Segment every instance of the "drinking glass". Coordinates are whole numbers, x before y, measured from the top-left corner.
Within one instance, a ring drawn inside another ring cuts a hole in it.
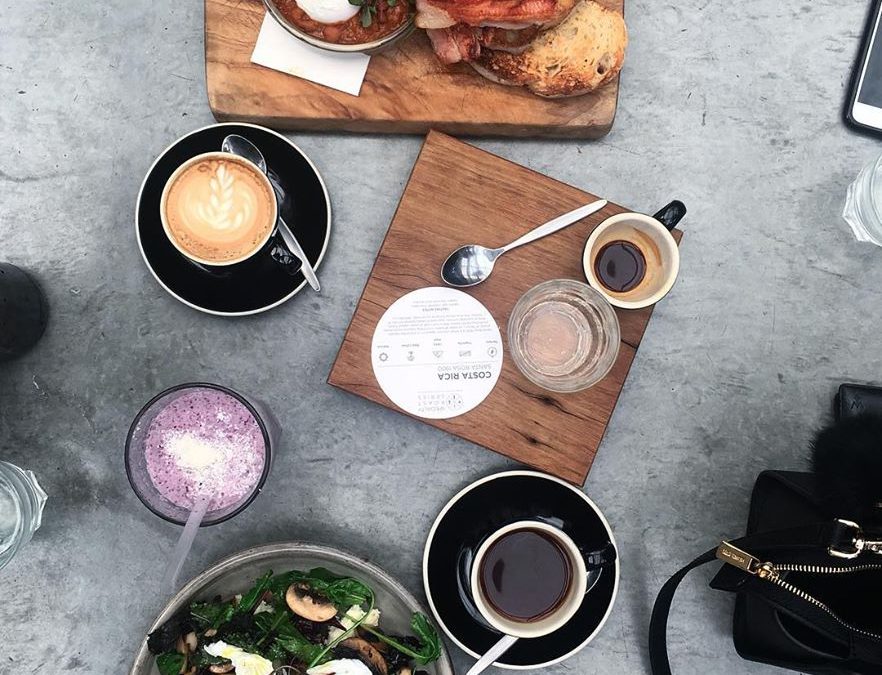
[[[223,508],[207,510],[201,522],[203,526],[216,524],[228,520],[248,507],[260,492],[270,471],[273,447],[278,443],[280,428],[272,413],[262,402],[245,396],[229,388],[209,383],[186,383],[171,388],[157,395],[144,406],[134,419],[128,434],[125,451],[126,470],[131,485],[135,493],[145,506],[155,514],[167,521],[182,525],[187,522],[191,509],[175,504],[159,492],[148,473],[146,457],[146,439],[152,422],[159,413],[175,400],[195,390],[214,389],[235,398],[247,408],[259,426],[264,438],[264,463],[261,475],[252,489],[237,501]]]
[[[620,342],[620,328],[617,316],[608,301],[597,291],[586,284],[574,280],[558,279],[542,283],[527,291],[516,303],[508,323],[508,338],[511,357],[518,368],[531,382],[551,391],[566,393],[579,391],[594,385],[609,373],[617,358]]]
[[[0,461],[0,568],[1,570],[32,537],[34,533],[41,525],[43,508],[48,497],[38,483],[32,471],[27,471],[7,462]]]
[[[864,166],[853,183],[848,187],[846,200],[843,213],[843,217],[851,228],[857,240],[870,242],[882,247],[882,155],[875,160]]]

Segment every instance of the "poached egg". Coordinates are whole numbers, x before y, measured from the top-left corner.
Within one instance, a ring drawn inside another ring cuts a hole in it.
[[[351,4],[348,0],[297,0],[297,5],[301,9],[312,19],[320,23],[328,24],[337,23],[349,20],[359,12],[361,8],[360,6]]]
[[[274,670],[272,662],[258,655],[246,652],[240,648],[220,641],[204,646],[205,651],[210,655],[230,660],[234,668],[236,675],[271,675]]]
[[[354,659],[339,659],[330,661],[324,664],[311,668],[307,671],[307,675],[372,675],[371,670],[361,661]]]

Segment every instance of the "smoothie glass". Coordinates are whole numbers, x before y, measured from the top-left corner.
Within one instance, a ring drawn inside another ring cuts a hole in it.
[[[234,498],[210,504],[200,524],[204,526],[220,523],[238,514],[250,505],[262,488],[270,470],[273,447],[278,441],[280,429],[273,415],[264,404],[223,386],[209,383],[186,383],[171,388],[158,394],[144,406],[135,418],[128,433],[125,450],[126,471],[132,488],[143,504],[155,514],[167,521],[182,525],[186,523],[194,505],[181,500],[173,501],[169,496],[174,490],[157,488],[157,464],[149,465],[151,449],[160,422],[172,432],[180,426],[182,432],[195,431],[186,427],[193,422],[187,415],[187,401],[201,393],[221,401],[226,398],[238,413],[254,419],[262,447],[262,467],[258,466],[248,485],[234,487]],[[177,471],[173,467],[169,471],[169,480],[178,479]],[[196,471],[207,462],[194,464],[191,460],[190,465]],[[169,411],[180,418],[168,420]],[[184,410],[176,410],[175,405],[183,405]]]

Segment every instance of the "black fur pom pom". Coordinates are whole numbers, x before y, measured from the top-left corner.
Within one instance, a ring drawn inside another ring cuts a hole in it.
[[[882,523],[882,417],[867,415],[840,421],[818,433],[813,445],[813,465],[819,491],[830,513],[837,517],[854,520],[862,525]]]

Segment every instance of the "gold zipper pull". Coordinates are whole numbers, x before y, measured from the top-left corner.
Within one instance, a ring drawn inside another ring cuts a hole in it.
[[[750,554],[736,547],[730,543],[724,541],[719,546],[716,553],[716,557],[720,560],[750,574],[758,576],[763,579],[775,580],[779,577],[779,573],[771,562],[763,562]]]
[[[716,552],[717,559],[734,566],[744,571],[752,574],[756,574],[761,561],[750,554],[736,547],[728,542],[725,541],[721,543]]]

